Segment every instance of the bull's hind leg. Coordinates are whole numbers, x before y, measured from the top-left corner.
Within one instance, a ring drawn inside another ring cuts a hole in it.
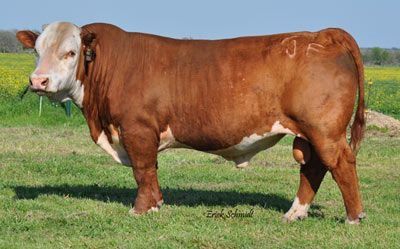
[[[339,140],[335,140],[324,138],[314,139],[313,143],[316,151],[324,165],[326,165],[340,189],[345,205],[347,216],[346,222],[353,224],[357,224],[364,216],[359,189],[357,173],[356,172],[356,159],[354,154],[346,140],[345,135],[342,135]]]
[[[294,201],[291,208],[283,217],[284,221],[289,222],[297,220],[306,218],[308,214],[308,209],[315,196],[322,181],[328,169],[323,165],[321,161],[313,149],[308,142],[300,138],[296,137],[294,141],[293,148],[293,153],[296,160],[301,164],[300,175],[300,184]]]

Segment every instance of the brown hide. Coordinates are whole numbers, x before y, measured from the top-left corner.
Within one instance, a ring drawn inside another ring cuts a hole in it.
[[[233,160],[239,165],[245,165],[255,153],[275,143],[286,134],[297,135],[294,145],[294,157],[302,164],[300,174],[300,185],[295,202],[285,217],[289,221],[307,216],[307,207],[312,201],[327,170],[330,170],[342,193],[349,221],[356,224],[363,215],[355,166],[355,153],[359,147],[364,128],[364,103],[363,68],[359,49],[353,38],[341,29],[328,29],[317,32],[303,32],[253,37],[245,37],[221,40],[180,40],[139,33],[129,33],[109,24],[91,24],[82,27],[83,44],[78,72],[78,77],[84,86],[83,112],[88,122],[93,140],[97,142],[102,132],[106,134],[110,143],[119,143],[127,151],[122,156],[128,155],[133,167],[138,190],[133,213],[142,213],[160,206],[162,202],[162,195],[159,189],[156,170],[157,151],[160,143],[165,147],[178,145],[219,154]],[[268,141],[254,149],[238,154],[236,146],[249,137],[265,137]],[[352,132],[350,147],[346,140],[346,128],[350,121],[358,89],[360,94]],[[84,55],[91,48],[96,54],[85,62]]]
[[[237,144],[246,136],[268,132],[274,122],[279,121],[286,128],[307,138],[314,132],[324,132],[329,129],[332,136],[338,136],[344,132],[350,118],[354,104],[359,75],[353,56],[348,47],[352,47],[351,40],[346,32],[336,29],[330,29],[314,33],[306,32],[210,41],[206,40],[179,40],[138,33],[128,33],[114,26],[105,24],[91,24],[83,27],[83,31],[96,34],[96,40],[94,48],[96,55],[94,62],[89,63],[87,75],[78,73],[85,87],[84,112],[92,132],[92,137],[96,141],[98,134],[110,124],[128,130],[131,122],[140,122],[154,130],[158,135],[169,125],[176,140],[193,148],[201,150],[217,150]]]

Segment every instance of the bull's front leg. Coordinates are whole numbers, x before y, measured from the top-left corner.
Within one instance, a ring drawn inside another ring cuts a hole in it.
[[[130,131],[122,131],[122,135],[124,146],[129,156],[132,163],[133,174],[138,186],[137,195],[132,208],[129,212],[131,214],[136,215],[145,213],[149,211],[156,211],[159,209],[163,202],[162,194],[158,183],[157,172],[157,150],[159,141],[157,137],[157,133],[147,128],[137,128]]]

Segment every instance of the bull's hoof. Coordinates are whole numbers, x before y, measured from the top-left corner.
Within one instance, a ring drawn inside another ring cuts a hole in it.
[[[305,211],[299,209],[295,210],[290,209],[283,217],[282,220],[285,223],[290,223],[298,220],[302,220],[308,217],[308,213],[309,212]]]
[[[245,168],[249,166],[249,162],[247,161],[245,162],[244,162],[236,164],[236,167],[239,168]]]
[[[298,220],[302,220],[308,217],[308,210],[310,206],[309,204],[300,204],[298,197],[296,197],[291,207],[288,212],[287,211],[283,217],[283,221],[287,223],[289,223]]]
[[[360,224],[361,220],[366,218],[366,214],[365,212],[361,212],[358,216],[358,218],[354,219],[349,219],[351,218],[347,217],[345,223],[348,224],[352,225],[356,225]]]
[[[159,200],[161,201],[158,201],[156,206],[154,207],[152,207],[146,211],[141,211],[135,210],[135,207],[134,207],[129,210],[129,214],[133,216],[138,216],[148,213],[154,212],[158,212],[161,207],[163,203],[163,200]]]

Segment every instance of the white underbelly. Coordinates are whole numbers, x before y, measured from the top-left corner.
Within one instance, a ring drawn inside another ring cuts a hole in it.
[[[250,136],[243,138],[239,144],[223,149],[215,151],[207,151],[210,153],[215,154],[221,156],[226,159],[234,162],[238,167],[242,167],[246,166],[253,156],[259,152],[267,149],[273,146],[286,135],[284,134],[279,134],[259,136],[259,135],[254,134]]]

